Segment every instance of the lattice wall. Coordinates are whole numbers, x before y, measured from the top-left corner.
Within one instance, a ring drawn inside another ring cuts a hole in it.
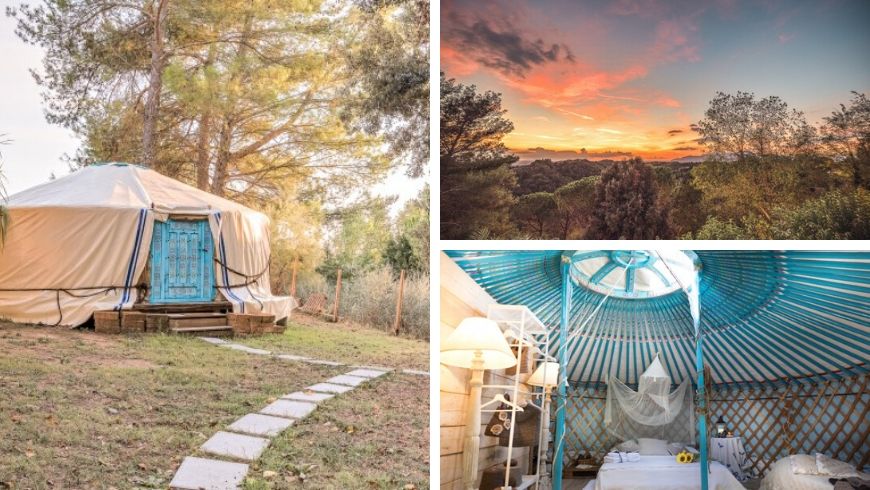
[[[828,381],[817,385],[794,383],[778,388],[733,388],[715,389],[712,394],[709,415],[715,421],[721,414],[732,431],[744,438],[744,444],[756,475],[763,476],[775,461],[789,454],[821,452],[860,467],[867,467],[870,462],[870,422],[870,393],[868,387],[870,376],[865,375],[838,381]],[[566,431],[565,464],[569,464],[586,452],[599,459],[619,441],[604,430],[605,389],[571,387],[569,391],[566,412]]]
[[[574,461],[580,455],[587,453],[599,460],[615,445],[621,441],[605,431],[604,422],[604,414],[606,390],[602,389],[575,387],[569,387],[566,411],[565,460],[566,465]],[[556,412],[554,408],[551,412],[554,421]],[[554,422],[550,427],[555,427]]]
[[[741,436],[756,473],[763,476],[775,461],[790,454],[820,452],[860,467],[867,467],[870,454],[868,439],[870,432],[870,394],[868,390],[868,375],[828,382],[814,385],[793,383],[779,388],[754,389],[738,388],[714,390],[710,406],[710,416],[714,421],[721,415],[735,434]]]

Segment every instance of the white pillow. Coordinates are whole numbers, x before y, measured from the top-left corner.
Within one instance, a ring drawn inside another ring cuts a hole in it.
[[[684,443],[676,442],[672,442],[667,445],[668,452],[671,456],[676,455],[682,451],[686,446]]]
[[[627,440],[617,445],[616,448],[618,451],[625,452],[635,452],[639,451],[640,447],[637,441],[633,439]]]
[[[859,476],[859,474],[853,466],[845,462],[831,458],[821,453],[816,453],[815,458],[819,474],[826,475],[837,478],[846,478]]]
[[[816,475],[820,474],[816,460],[814,456],[803,454],[789,455],[793,474]]]
[[[640,455],[669,455],[666,441],[658,439],[640,438],[638,440]]]

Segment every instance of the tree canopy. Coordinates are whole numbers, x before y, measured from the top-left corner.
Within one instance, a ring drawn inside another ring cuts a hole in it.
[[[625,162],[615,163],[603,171],[595,188],[594,199],[589,230],[587,236],[591,239],[648,239],[669,238],[671,233],[666,217],[666,211],[656,206],[657,193],[652,170],[639,159],[632,159]]]
[[[476,231],[485,230],[498,236],[511,234],[514,230],[509,213],[514,201],[512,191],[516,184],[516,178],[509,166],[518,158],[509,152],[502,141],[503,137],[514,129],[512,123],[504,117],[500,96],[493,92],[478,93],[475,86],[465,86],[441,75],[440,156],[441,180],[440,198],[441,208],[441,238],[467,238]]]
[[[40,71],[33,74],[42,91],[48,121],[72,130],[83,142],[71,161],[74,166],[113,160],[140,163],[172,177],[267,212],[273,219],[273,276],[283,276],[297,259],[309,271],[327,255],[351,271],[382,261],[382,253],[400,225],[383,208],[393,202],[392,198],[372,198],[368,190],[391,172],[403,172],[415,179],[425,174],[428,156],[429,56],[429,0],[364,0],[338,3],[319,0],[134,0],[120,3],[107,0],[47,0],[41,3],[7,8],[7,14],[17,20],[17,36],[46,50]],[[418,257],[428,261],[428,241],[421,240],[419,229],[409,225],[404,235]],[[407,220],[428,223],[428,206]]]

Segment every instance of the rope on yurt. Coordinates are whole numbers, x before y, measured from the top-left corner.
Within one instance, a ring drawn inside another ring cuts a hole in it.
[[[240,287],[244,287],[252,298],[259,304],[261,311],[264,309],[264,305],[251,290],[249,286],[257,282],[269,270],[271,263],[271,255],[269,255],[267,259],[265,267],[258,273],[254,275],[249,275],[232,268],[215,256],[213,260],[226,270],[243,278],[246,282],[235,284],[227,284],[223,286],[215,286],[216,289],[226,289]]]
[[[113,292],[118,289],[127,289],[148,290],[148,284],[140,284],[129,286],[101,286],[85,287],[63,288],[0,288],[0,292],[27,292],[48,291],[55,292],[55,297],[59,318],[57,322],[51,326],[56,327],[61,325],[63,321],[63,314],[60,297],[60,293],[64,293],[75,298],[86,298],[95,296],[109,292]],[[77,294],[73,291],[92,291],[91,293],[83,294]],[[119,308],[118,312],[120,321],[121,310]]]

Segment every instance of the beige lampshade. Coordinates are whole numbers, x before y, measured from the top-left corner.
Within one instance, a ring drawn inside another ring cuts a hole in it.
[[[495,321],[480,317],[470,317],[463,320],[441,345],[441,363],[451,366],[471,368],[473,359],[478,355],[483,360],[481,369],[500,369],[514,366],[517,362],[507,341]]]
[[[559,364],[555,362],[544,362],[539,365],[526,382],[527,384],[535,386],[548,387],[556,386],[558,384]]]

